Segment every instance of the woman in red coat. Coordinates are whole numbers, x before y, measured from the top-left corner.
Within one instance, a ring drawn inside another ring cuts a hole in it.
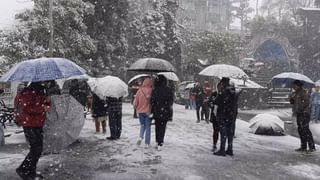
[[[23,179],[33,179],[37,177],[36,170],[37,163],[41,155],[43,148],[43,128],[46,116],[46,112],[50,110],[50,99],[46,96],[44,87],[42,86],[40,82],[33,82],[29,86],[25,88],[16,96],[15,101],[15,106],[18,110],[16,112],[17,119],[17,123],[23,127],[24,133],[27,140],[30,146],[30,150],[24,161],[22,163],[16,170],[17,174]]]

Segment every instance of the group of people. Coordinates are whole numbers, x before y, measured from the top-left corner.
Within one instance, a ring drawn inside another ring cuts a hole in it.
[[[160,150],[163,145],[166,130],[166,126],[168,121],[172,120],[173,111],[172,107],[174,100],[174,93],[172,89],[169,85],[166,77],[162,75],[158,75],[153,81],[150,77],[145,78],[141,86],[136,93],[133,101],[133,105],[138,115],[140,123],[140,131],[139,136],[137,144],[140,145],[144,138],[146,148],[150,147],[151,135],[151,127],[152,119],[156,120],[155,121],[155,127],[156,141],[158,150]]]

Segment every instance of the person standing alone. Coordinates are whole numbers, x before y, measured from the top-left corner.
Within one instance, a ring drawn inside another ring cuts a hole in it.
[[[309,100],[309,96],[305,89],[304,91],[302,82],[298,80],[294,80],[292,85],[294,90],[295,90],[290,96],[290,102],[293,106],[293,112],[296,117],[297,121],[298,131],[300,138],[301,143],[300,148],[299,148],[294,151],[303,152],[307,152],[307,144],[309,147],[309,152],[312,152],[316,150],[312,134],[309,128],[310,117]]]
[[[46,113],[50,110],[51,103],[49,97],[46,95],[44,86],[39,82],[32,82],[29,86],[25,88],[16,96],[15,100],[16,104],[15,106],[18,110],[16,116],[16,120],[17,124],[22,126],[26,139],[30,146],[30,150],[22,163],[16,170],[17,174],[23,179],[34,179],[41,176],[36,173],[36,167],[43,150],[43,128],[46,117]]]

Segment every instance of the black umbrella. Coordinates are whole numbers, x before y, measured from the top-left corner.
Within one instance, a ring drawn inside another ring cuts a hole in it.
[[[128,71],[132,71],[149,72],[174,72],[176,71],[172,64],[165,60],[156,58],[143,58],[138,60],[129,67]]]

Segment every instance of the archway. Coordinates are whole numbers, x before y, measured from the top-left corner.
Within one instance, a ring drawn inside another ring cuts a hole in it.
[[[261,34],[252,38],[252,39],[246,48],[245,52],[244,57],[250,57],[254,58],[258,61],[265,63],[267,65],[256,75],[259,77],[270,78],[274,75],[282,72],[289,71],[297,71],[299,66],[297,49],[293,48],[288,39],[285,37],[273,34]]]

